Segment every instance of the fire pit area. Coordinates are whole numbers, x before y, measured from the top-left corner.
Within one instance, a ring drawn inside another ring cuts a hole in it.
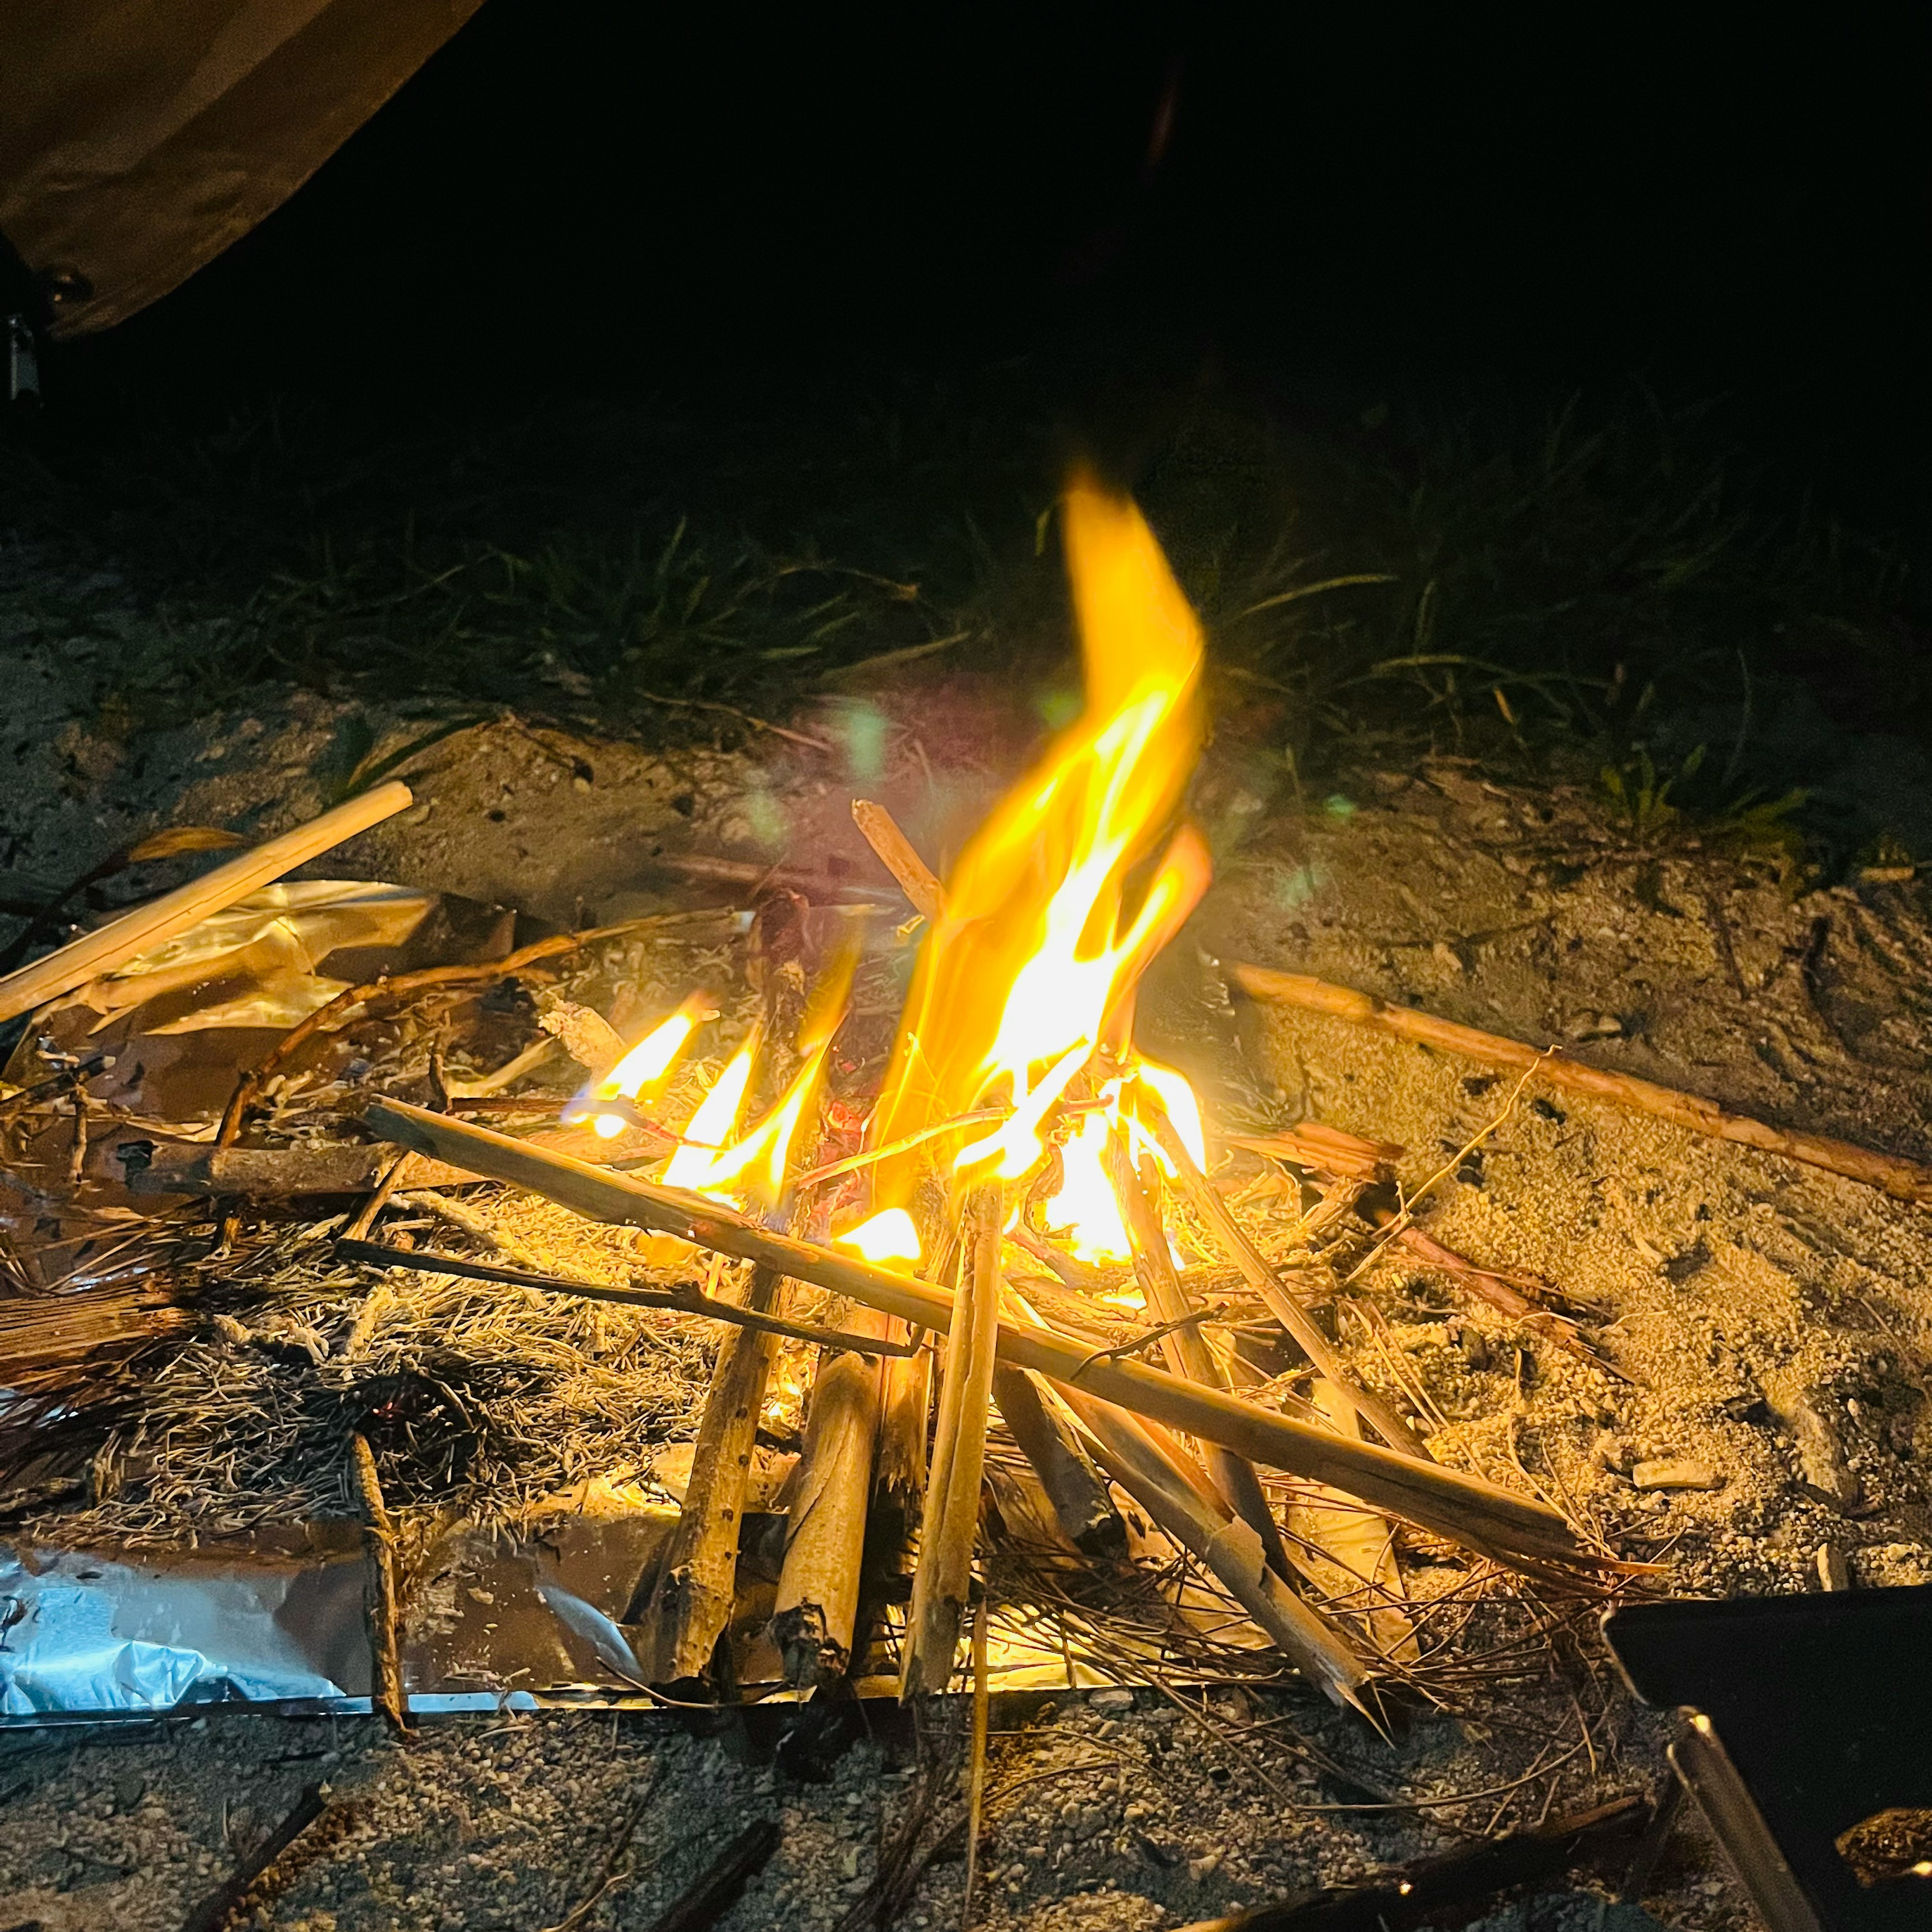
[[[675,1728],[652,1784],[610,1780],[608,1862],[572,1892],[584,1913],[636,1874],[631,1838],[669,1774],[699,1778],[745,1829],[658,1888],[705,1924],[750,1887],[772,1912],[848,1926],[1010,1922],[1020,1901],[1080,1869],[1126,1926],[1356,1880],[1381,1890],[1268,1924],[1423,1924],[1573,1872],[1634,1902],[1673,1879],[1664,1721],[1632,1700],[1597,1628],[1618,1604],[1932,1582],[1921,1360],[1932,1304],[1931,1169],[1880,1151],[1912,1094],[1877,1094],[1856,1138],[1771,1120],[1859,1119],[1843,1012],[1921,938],[1882,902],[1797,906],[1770,860],[1680,850],[1615,859],[1599,808],[1579,792],[1532,802],[1438,759],[1307,814],[1288,850],[1242,838],[1239,777],[1208,754],[1199,628],[1132,504],[1078,481],[1060,507],[1085,674],[1084,708],[948,849],[923,849],[876,796],[818,778],[819,809],[851,818],[837,850],[653,854],[681,902],[569,930],[441,890],[284,875],[414,804],[394,780],[0,979],[3,1010],[33,1016],[0,1089],[0,1196],[10,1292],[0,1302],[1,1716],[17,1725],[196,1719],[216,1705],[386,1721],[404,1756],[450,1752],[442,1718],[479,1712],[569,1741],[620,1724]],[[329,1792],[263,1824],[208,1924],[329,1890],[372,1811]],[[836,1909],[787,1868],[780,1788],[852,1791],[886,1766],[866,1839],[838,1840]],[[1174,1790],[1204,1767],[1249,1796],[1256,1822],[1201,1843]],[[1735,1012],[1672,998],[1672,980],[1746,987]],[[236,842],[190,830],[137,860]],[[1705,1923],[1747,1924],[1714,1880]],[[1786,1104],[1794,1065],[1818,1104]]]

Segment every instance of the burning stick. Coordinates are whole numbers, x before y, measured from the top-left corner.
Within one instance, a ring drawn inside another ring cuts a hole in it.
[[[879,1418],[880,1381],[878,1361],[852,1353],[822,1358],[813,1385],[803,1451],[788,1518],[787,1540],[771,1633],[784,1658],[788,1681],[811,1687],[847,1672],[854,1644],[875,1434]],[[873,1315],[872,1322],[883,1331],[886,1318]]]
[[[1932,1205],[1932,1168],[1903,1157],[1882,1154],[1848,1142],[1799,1130],[1781,1130],[1748,1116],[1732,1113],[1705,1099],[1627,1075],[1606,1071],[1508,1038],[1490,1034],[1307,976],[1241,964],[1232,968],[1236,982],[1256,1000],[1304,1009],[1503,1069],[1535,1071],[1537,1078],[1556,1089],[1610,1101],[1700,1134],[1749,1146],[1834,1173],[1919,1205]]]
[[[213,868],[202,877],[81,936],[40,959],[0,978],[0,1023],[26,1012],[179,934],[296,867],[405,808],[412,800],[406,785],[392,779]]]
[[[1083,1390],[1260,1462],[1330,1484],[1506,1564],[1541,1574],[1551,1564],[1595,1569],[1604,1560],[1585,1550],[1556,1510],[1480,1479],[1364,1442],[1349,1442],[1326,1431],[1128,1360],[1094,1360],[1090,1346],[1054,1331],[1000,1324],[998,1346],[1003,1358],[1063,1386],[1076,1381]],[[490,1178],[533,1190],[592,1220],[644,1227],[742,1258],[878,1308],[915,1326],[945,1332],[953,1323],[955,1297],[934,1284],[810,1243],[777,1234],[719,1204],[526,1145],[478,1125],[392,1100],[372,1103],[364,1118],[374,1132]]]
[[[1174,1270],[1158,1206],[1160,1175],[1151,1160],[1144,1160],[1138,1178],[1126,1167],[1125,1149],[1122,1148],[1120,1169],[1114,1178],[1133,1254],[1136,1274],[1150,1310],[1157,1322],[1169,1328],[1162,1346],[1174,1373],[1208,1387],[1225,1390],[1229,1387],[1225,1369],[1196,1322],[1187,1318],[1199,1312]],[[1271,1570],[1285,1580],[1288,1573],[1288,1556],[1279,1527],[1251,1462],[1212,1444],[1206,1450],[1207,1466],[1216,1486],[1233,1512],[1256,1532]]]
[[[358,1431],[350,1436],[351,1472],[356,1502],[365,1522],[374,1577],[368,1617],[373,1670],[372,1706],[398,1735],[407,1735],[411,1726],[402,1675],[399,1636],[400,1610],[396,1575],[394,1528],[382,1493],[372,1450],[366,1437]]]
[[[920,1346],[887,1362],[885,1374],[873,1506],[880,1538],[895,1549],[902,1550],[921,1520],[926,1486],[926,1450],[932,1352]],[[916,1338],[918,1331],[899,1322],[891,1322],[889,1329]]]
[[[989,1398],[999,1330],[1000,1252],[1004,1205],[1004,1190],[996,1184],[975,1187],[967,1198],[966,1232],[957,1321],[950,1322],[934,1445],[930,1494],[915,1575],[901,1673],[901,1697],[947,1688],[969,1593],[973,1547],[978,1522]]]
[[[644,1658],[649,1682],[668,1685],[702,1677],[734,1609],[738,1545],[752,1451],[778,1339],[767,1332],[734,1328],[720,1343],[679,1521],[644,1618],[650,1654]],[[770,1315],[774,1310],[784,1276],[762,1264],[754,1268],[742,1305],[754,1314]]]
[[[1424,1462],[1429,1460],[1427,1448],[1382,1397],[1355,1386],[1324,1334],[1295,1300],[1280,1278],[1248,1240],[1164,1113],[1154,1112],[1150,1122],[1162,1148],[1174,1166],[1186,1193],[1232,1261],[1322,1375],[1334,1385],[1341,1396],[1392,1448]]]

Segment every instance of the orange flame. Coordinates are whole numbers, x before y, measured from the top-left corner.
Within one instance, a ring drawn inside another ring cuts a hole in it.
[[[1192,910],[1210,878],[1205,844],[1187,825],[1172,830],[1201,744],[1201,632],[1150,532],[1132,503],[1082,479],[1071,486],[1063,507],[1066,551],[1085,669],[1088,706],[1080,721],[1054,741],[1034,772],[998,806],[962,855],[947,884],[946,909],[926,941],[872,1132],[882,1144],[998,1099],[1012,1107],[1010,1118],[961,1150],[955,1167],[1017,1179],[1042,1156],[1042,1124],[1101,1046],[1123,997]],[[893,1205],[906,1198],[917,1168],[904,1158],[880,1165],[874,1198]]]

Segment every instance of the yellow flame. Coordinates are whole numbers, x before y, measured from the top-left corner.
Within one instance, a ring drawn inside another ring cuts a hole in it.
[[[1187,826],[1169,832],[1200,747],[1201,632],[1153,536],[1132,502],[1076,481],[1064,506],[1067,557],[1083,650],[1088,703],[1082,720],[1054,741],[1035,772],[1000,804],[966,848],[947,884],[946,909],[924,946],[874,1130],[885,1143],[1000,1096],[1011,1102],[1012,1117],[962,1151],[958,1167],[992,1164],[1009,1179],[1024,1174],[1040,1158],[1042,1118],[1090,1060],[1120,1000],[1198,902],[1210,872],[1204,845]],[[874,1187],[887,1202],[906,1198],[916,1162],[883,1162]]]
[[[1151,1090],[1156,1108],[1166,1114],[1197,1168],[1205,1169],[1208,1160],[1204,1128],[1197,1099],[1187,1081],[1178,1071],[1143,1058],[1136,1061],[1136,1081]],[[1151,1143],[1163,1168],[1172,1172],[1172,1165],[1156,1144]]]
[[[1078,1129],[1060,1148],[1064,1178],[1060,1189],[1043,1207],[1044,1222],[1078,1258],[1093,1263],[1118,1262],[1131,1258],[1131,1246],[1106,1164],[1114,1120],[1112,1109],[1094,1111],[1082,1117]]]
[[[621,1098],[634,1100],[652,1096],[674,1071],[698,1024],[714,1016],[704,995],[693,994],[634,1046],[603,1076],[587,1084],[561,1115],[566,1124],[590,1118],[590,1124],[600,1138],[616,1138],[631,1124],[621,1114],[592,1111],[597,1102]]]
[[[892,1208],[879,1210],[865,1221],[834,1237],[836,1244],[856,1248],[867,1261],[880,1264],[897,1258],[917,1262],[922,1255],[918,1232],[910,1215],[904,1208]]]
[[[664,1184],[699,1192],[713,1192],[713,1166],[735,1134],[752,1074],[758,1043],[755,1031],[733,1058],[680,1132],[681,1144],[673,1155],[662,1178]]]

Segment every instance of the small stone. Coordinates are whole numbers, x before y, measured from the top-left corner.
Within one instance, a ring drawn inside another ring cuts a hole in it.
[[[592,781],[580,773],[573,776],[572,782],[573,790],[582,794],[589,794],[592,789]]]
[[[1612,1432],[1605,1432],[1597,1436],[1589,1454],[1592,1462],[1600,1469],[1622,1476],[1628,1474],[1634,1458],[1630,1448],[1623,1438]]]
[[[1631,1472],[1631,1480],[1640,1490],[1684,1490],[1709,1491],[1722,1486],[1726,1479],[1708,1466],[1688,1459],[1664,1457],[1637,1462]]]
[[[1095,1690],[1089,1694],[1088,1701],[1090,1708],[1100,1712],[1116,1713],[1131,1711],[1135,1702],[1134,1694],[1131,1690],[1122,1688],[1109,1688]]]
[[[1190,1879],[1198,1883],[1211,1874],[1220,1866],[1224,1854],[1220,1848],[1214,1848],[1198,1857],[1190,1858],[1187,1862]]]
[[[1821,1544],[1816,1552],[1816,1566],[1821,1588],[1826,1592],[1843,1592],[1852,1587],[1850,1564],[1844,1551],[1834,1544]]]

